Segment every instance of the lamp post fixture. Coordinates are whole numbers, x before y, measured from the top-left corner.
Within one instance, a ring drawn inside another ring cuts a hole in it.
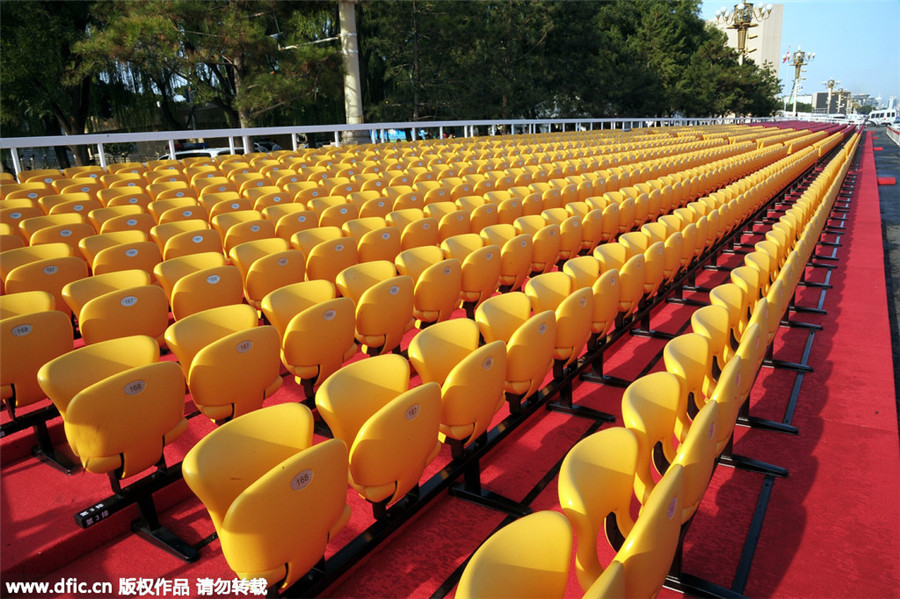
[[[835,86],[840,84],[840,81],[837,81],[832,78],[827,81],[821,83],[827,86],[828,90],[828,95],[827,102],[826,113],[831,113],[831,108],[832,96],[833,90]]]
[[[795,117],[797,113],[797,93],[799,89],[801,77],[802,68],[815,58],[815,53],[808,53],[804,51],[798,46],[798,48],[793,54],[791,63],[795,68],[795,74],[793,90],[793,110]]]
[[[754,50],[747,50],[746,45],[749,29],[756,26],[769,17],[773,9],[773,4],[767,4],[756,8],[752,2],[739,2],[730,11],[724,7],[720,8],[716,13],[716,20],[727,28],[736,30],[739,56],[739,63],[743,65],[744,57]]]

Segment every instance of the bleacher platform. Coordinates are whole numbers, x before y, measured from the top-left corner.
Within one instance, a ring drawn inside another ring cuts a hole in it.
[[[755,596],[853,593],[887,596],[897,588],[900,527],[887,508],[855,517],[830,554],[854,552],[853,574],[815,564],[801,552],[830,525],[809,509],[830,484],[836,500],[822,508],[831,517],[896,498],[897,423],[891,364],[878,353],[891,344],[882,297],[867,309],[856,289],[883,285],[878,240],[866,239],[878,216],[872,212],[871,140],[853,126],[781,121],[773,126],[727,125],[571,132],[336,147],[19,173],[18,180],[0,180],[0,381],[5,410],[1,418],[2,580],[109,582],[118,594],[173,594],[176,580],[196,595],[371,596],[647,596]],[[880,527],[882,543],[867,556],[850,530]],[[871,477],[881,479],[857,506],[833,486],[856,490]],[[860,403],[837,416],[829,389],[840,389]],[[816,415],[822,412],[844,433],[835,442]],[[815,462],[851,453],[859,467]],[[792,559],[807,566],[799,581],[785,570]],[[880,434],[848,442],[867,427]],[[819,581],[819,571],[845,581]],[[81,596],[67,587],[56,596]]]

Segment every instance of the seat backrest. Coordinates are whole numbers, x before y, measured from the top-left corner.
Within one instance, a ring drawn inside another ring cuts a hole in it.
[[[676,421],[681,417],[687,417],[682,403],[681,382],[678,377],[668,372],[655,372],[638,378],[626,390],[622,399],[623,425],[633,432],[638,442],[638,458],[634,483],[635,496],[644,504],[656,484],[652,472],[656,468],[657,478],[675,458],[674,442]],[[661,448],[664,455],[659,456],[656,452],[657,443]]]
[[[548,310],[537,314],[526,320],[513,334],[507,344],[507,390],[515,394],[527,398],[539,389],[545,377],[553,365],[556,336],[556,322],[554,312]]]
[[[316,394],[316,406],[336,438],[341,439],[351,447],[356,438],[358,431],[370,416],[386,405],[389,401],[407,390],[409,385],[409,363],[401,356],[393,354],[369,358],[346,365],[325,380]]]
[[[239,270],[234,265],[225,265],[200,270],[181,277],[173,286],[170,301],[173,317],[177,320],[198,312],[212,308],[226,305],[243,303],[243,287]]]
[[[169,308],[167,299],[162,288],[156,285],[145,284],[140,286],[115,290],[99,295],[85,303],[79,314],[79,329],[86,345],[109,339],[134,335],[147,335],[162,343],[169,321]]]
[[[168,259],[161,262],[154,268],[154,274],[157,281],[163,288],[170,300],[175,285],[182,277],[207,268],[217,267],[226,265],[225,256],[220,252],[200,252]]]
[[[342,363],[354,354],[357,346],[354,342],[355,326],[355,307],[351,299],[343,297],[323,300],[301,310],[289,320],[282,335],[282,359],[289,371],[302,379],[321,382],[341,367]]]
[[[136,242],[119,244],[101,250],[94,258],[91,267],[94,274],[100,274],[124,270],[139,269],[152,274],[156,265],[162,262],[162,255],[156,243],[149,241]]]
[[[81,310],[87,302],[103,294],[118,290],[150,284],[151,278],[146,271],[134,269],[95,275],[74,281],[63,287],[62,295],[76,318],[80,317]]]
[[[187,374],[195,356],[202,348],[217,340],[235,332],[258,326],[258,318],[256,312],[251,306],[244,304],[230,304],[198,312],[179,320],[168,327],[165,333],[166,344],[176,356],[186,375]]]
[[[634,525],[630,512],[633,485],[638,456],[638,442],[633,432],[623,427],[614,427],[599,431],[578,442],[567,454],[561,466],[558,482],[559,501],[563,512],[572,525],[578,540],[575,561],[577,578],[583,589],[589,588],[601,573],[603,569],[598,557],[597,540],[605,526],[607,541],[615,550]]]
[[[307,257],[306,271],[308,280],[321,279],[334,283],[339,273],[346,268],[358,263],[356,240],[349,238],[339,237],[318,243],[308,253],[304,252]],[[298,234],[302,235],[305,231]]]
[[[515,332],[531,315],[531,301],[524,292],[512,292],[495,296],[486,300],[477,308],[475,320],[486,343],[501,340],[508,343]]]
[[[705,337],[709,345],[709,352],[712,358],[708,366],[703,386],[703,392],[707,397],[711,394],[722,368],[725,364],[726,348],[729,344],[730,324],[730,317],[727,309],[717,305],[710,305],[699,308],[691,317],[691,323],[692,331]]]
[[[184,378],[181,370],[175,363],[166,361],[139,366],[111,375],[76,393],[69,403],[64,420],[65,432],[70,445],[80,458],[85,470],[102,474],[114,472],[117,478],[123,479],[153,466],[162,458],[164,446],[178,438],[187,429],[187,421],[184,417]]]
[[[352,265],[338,273],[334,284],[342,296],[348,297],[357,303],[364,292],[376,284],[397,276],[397,271],[394,263],[386,260],[368,262]]]
[[[205,346],[198,351],[191,362],[187,379],[192,398],[200,411],[215,421],[232,419],[260,408],[264,399],[281,386],[280,367],[280,340],[277,330],[271,326],[259,326],[231,333]]]
[[[159,344],[151,337],[139,335],[105,341],[75,349],[45,363],[38,371],[38,383],[46,395],[54,404],[64,419],[70,401],[77,393],[95,383],[120,372],[159,361]]]
[[[17,293],[0,295],[0,319],[11,318],[11,317],[29,313],[53,310],[55,306],[55,299],[49,292],[37,290],[35,291],[26,291]]]
[[[346,444],[338,440],[328,440],[312,446],[313,417],[307,408],[301,404],[287,403],[262,409],[213,430],[196,444],[185,457],[182,468],[185,481],[206,507],[220,537],[226,559],[239,576],[249,578],[266,576],[269,586],[284,579],[283,587],[290,586],[321,559],[328,541],[349,518],[346,496],[348,454]],[[285,515],[299,512],[311,514],[310,518],[290,518]]]
[[[245,279],[249,270],[251,265],[257,260],[265,256],[288,249],[290,246],[288,241],[278,237],[272,237],[249,241],[233,247],[229,253],[229,257],[232,263],[238,267]]]
[[[438,323],[423,330],[411,340],[409,348],[409,360],[424,382],[435,382],[442,385],[455,366],[468,355],[477,349],[479,344],[479,330],[475,322],[469,319],[455,319]]]
[[[705,404],[695,417],[685,439],[679,447],[672,465],[681,465],[683,469],[685,496],[681,518],[683,523],[687,522],[697,510],[708,486],[719,454],[717,428],[719,407],[717,402],[711,401]]]
[[[351,483],[364,498],[370,501],[392,503],[400,499],[417,485],[425,468],[439,453],[441,445],[438,439],[441,410],[441,397],[440,386],[435,383],[426,383],[396,396],[367,419],[358,430],[350,450],[350,469]]]
[[[70,319],[63,313],[52,309],[47,309],[45,304],[44,310],[3,317],[0,321],[0,345],[4,349],[0,354],[0,396],[17,408],[29,405],[48,396],[38,383],[38,373],[42,366],[49,361],[67,353],[73,348],[73,332]],[[7,294],[4,299],[13,297]]]
[[[70,310],[62,295],[62,290],[66,284],[88,277],[88,267],[84,260],[79,257],[71,256],[48,258],[27,263],[13,269],[7,274],[4,284],[6,294],[37,290],[46,291],[52,294],[56,300],[55,309],[70,315]]]
[[[547,310],[555,310],[572,291],[572,280],[565,272],[555,271],[556,272],[544,273],[532,278],[527,282],[524,289],[531,302],[532,309],[535,313]]]
[[[600,273],[600,263],[592,256],[580,256],[571,258],[564,263],[562,271],[572,279],[572,288],[575,289],[587,287],[591,287],[596,281]]]
[[[698,333],[686,333],[678,336],[669,341],[666,345],[663,353],[666,370],[677,377],[681,384],[681,396],[678,415],[679,422],[676,426],[676,432],[679,439],[683,439],[689,424],[687,414],[695,414],[706,402],[705,386],[707,374],[711,372],[713,355],[707,337]]]
[[[512,522],[495,533],[473,554],[462,575],[455,596],[465,599],[487,597],[520,597],[524,599],[564,597],[567,585],[573,541],[573,532],[567,520],[557,512],[546,510],[531,514]]]
[[[381,353],[389,352],[400,346],[404,334],[413,326],[414,286],[411,277],[401,275],[378,282],[368,288],[360,295],[356,305],[356,324],[357,338],[367,351],[377,350]]]
[[[683,470],[680,465],[672,465],[651,494],[635,524],[615,558],[624,565],[626,585],[626,597],[655,597],[664,584],[678,545],[681,526],[681,515],[684,504],[684,489]]]

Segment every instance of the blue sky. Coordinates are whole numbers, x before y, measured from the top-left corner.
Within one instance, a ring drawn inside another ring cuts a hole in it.
[[[891,95],[900,98],[900,0],[785,0],[784,4],[781,55],[800,46],[806,51],[816,53],[815,59],[807,66],[802,90],[804,94],[828,90],[821,82],[832,78],[841,82],[839,86],[856,93],[867,93],[874,97],[881,95],[885,105]],[[714,19],[716,11],[723,6],[732,9],[735,1],[703,0],[700,15],[705,19]],[[793,75],[793,66],[779,65],[783,94],[790,93]]]

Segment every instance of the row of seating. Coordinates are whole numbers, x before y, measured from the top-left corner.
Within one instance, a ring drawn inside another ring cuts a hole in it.
[[[535,597],[564,596],[574,540],[577,536],[575,569],[586,597],[654,597],[669,577],[681,574],[677,551],[717,464],[743,465],[750,461],[731,455],[732,434],[741,408],[747,404],[753,383],[788,308],[788,303],[816,246],[859,140],[856,136],[769,232],[779,232],[756,245],[757,249],[745,257],[747,265],[731,271],[731,279],[749,281],[746,270],[757,272],[760,284],[751,290],[728,282],[710,291],[711,304],[696,311],[690,320],[694,331],[672,339],[664,349],[666,370],[644,376],[629,386],[623,397],[623,426],[597,432],[576,445],[565,458],[559,476],[560,503],[564,517],[553,511],[538,512],[515,521],[493,535],[474,553],[459,583],[458,595],[468,597],[531,596]],[[604,567],[598,558],[597,540],[602,528],[616,557]],[[733,289],[745,299],[743,306],[721,301]],[[636,523],[630,512],[632,496],[642,505]],[[768,259],[769,269],[756,269]],[[764,292],[763,283],[772,285]]]
[[[542,280],[540,276],[533,278],[531,283],[526,287],[526,294],[506,294],[506,296],[497,296],[497,305],[499,308],[501,298],[504,304],[508,304],[512,305],[513,303],[518,304],[525,305],[522,300],[523,296],[528,304],[527,310],[530,311],[532,308],[531,302],[540,301],[546,302],[546,305],[553,305],[554,300],[538,300],[538,290],[546,287],[549,289],[556,287],[556,280],[561,281],[561,277],[557,276],[552,277],[554,280],[554,284],[550,284],[549,281],[551,277],[546,277]],[[511,391],[521,395],[522,393],[526,397],[536,389],[534,379],[523,379],[523,380],[512,378],[512,379],[508,376],[509,372],[508,368],[503,370],[505,378],[503,382],[508,391]],[[571,347],[567,346],[562,346],[557,344],[552,346],[552,350],[553,358],[560,360],[567,360],[571,361],[571,359],[577,358],[581,350],[581,347],[576,347],[575,343]],[[582,292],[572,303],[575,306],[581,308],[581,313],[584,314],[586,306],[593,300],[594,294],[590,293],[588,294]],[[499,310],[494,310],[495,307],[493,303],[482,303],[480,310],[482,316],[481,320],[475,319],[481,324],[487,321],[489,313],[493,311],[499,313]],[[546,322],[539,322],[539,319],[534,319],[534,328],[541,330],[541,324],[545,325],[540,333],[544,335],[551,332],[556,332],[551,330],[550,324],[551,320],[547,318]],[[186,361],[189,365],[191,362],[190,358],[182,360],[180,355],[178,356],[183,368],[188,368],[187,372],[183,371],[182,375],[188,374],[188,384],[190,389],[190,366],[184,366]],[[551,360],[547,360],[547,366],[543,373],[536,382],[537,386],[539,387],[549,369],[549,364],[552,364],[552,357]],[[503,326],[509,329],[514,328],[510,325],[509,316],[503,315]],[[552,319],[553,323],[553,327],[556,327],[556,322],[563,320],[559,318],[554,314]],[[451,423],[444,427],[451,431],[455,427],[460,425]],[[353,286],[353,281],[346,281],[346,289],[350,290]],[[180,323],[192,322],[184,319],[178,319],[180,321],[171,326],[174,327]],[[557,296],[569,295],[568,290],[564,293],[556,292]],[[427,330],[416,336],[414,340],[424,335],[429,330]],[[558,357],[562,352],[564,350],[569,351],[569,354]],[[525,323],[523,322],[515,326],[515,329],[519,329]],[[579,322],[584,322],[585,320],[583,316],[578,318]],[[437,332],[442,330],[435,327],[431,327]],[[540,313],[544,314],[549,311],[545,309]],[[277,348],[276,351],[276,361],[269,361],[277,363]],[[353,295],[352,291],[348,291],[348,295]],[[558,305],[550,309],[552,310],[558,308]],[[317,397],[317,403],[321,393],[321,388],[320,393]],[[495,345],[495,350],[501,346]],[[411,352],[410,358],[412,361],[413,355]],[[548,273],[547,274],[555,275],[558,273]],[[231,416],[236,415],[233,410]],[[337,282],[338,276],[335,277],[335,282]],[[557,336],[553,335],[554,342]],[[236,372],[241,372],[240,369],[236,369]],[[236,347],[240,346],[241,342],[240,341]],[[770,173],[766,172],[763,177]],[[265,328],[263,327],[251,327],[254,328]],[[533,293],[527,294],[529,290]],[[387,357],[393,359],[392,355]],[[238,353],[242,350],[239,347]],[[176,355],[178,355],[178,351],[175,351]],[[216,363],[216,359],[211,362]],[[434,384],[438,384],[437,379]],[[225,415],[225,420],[229,415]],[[631,307],[629,307],[629,312],[631,311]],[[182,393],[183,391],[183,382],[182,384]],[[507,339],[503,339],[501,340],[508,341]],[[389,266],[393,268],[393,264]],[[350,445],[349,441],[346,445]],[[395,495],[393,499],[397,499]],[[532,318],[527,319],[532,321]],[[585,329],[581,328],[582,332]],[[702,215],[706,217],[706,214]],[[499,358],[495,359],[499,361]],[[426,360],[429,362],[432,360]],[[182,400],[183,398],[183,392],[182,394]],[[598,271],[599,273],[599,266]],[[643,292],[643,285],[642,290]],[[193,388],[192,393],[193,395]]]

